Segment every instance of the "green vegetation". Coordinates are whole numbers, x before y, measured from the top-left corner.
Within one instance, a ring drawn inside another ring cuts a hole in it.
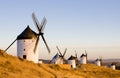
[[[70,66],[68,65],[62,65],[46,64],[36,64],[32,62],[26,60],[20,59],[16,57],[9,55],[5,53],[3,52],[5,51],[0,50],[0,78],[120,78],[120,71],[118,70],[113,70],[109,68],[105,67],[100,67],[93,64],[91,64],[81,65],[80,68],[74,69],[70,69]]]

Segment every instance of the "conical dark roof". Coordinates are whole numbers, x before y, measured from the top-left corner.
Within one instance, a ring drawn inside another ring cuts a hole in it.
[[[103,60],[98,58],[94,61],[101,61]]]
[[[82,54],[81,57],[84,57],[82,56],[87,57],[87,54]]]
[[[68,60],[72,60],[77,58],[71,55],[68,59]]]
[[[19,35],[18,34],[17,40],[24,39],[31,39],[35,37],[36,39],[37,35],[33,30],[32,31],[28,25],[25,30]]]

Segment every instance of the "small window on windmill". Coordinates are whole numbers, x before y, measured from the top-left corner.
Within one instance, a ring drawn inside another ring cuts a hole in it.
[[[23,59],[26,59],[26,55],[23,55]]]
[[[25,49],[24,50],[25,52]]]

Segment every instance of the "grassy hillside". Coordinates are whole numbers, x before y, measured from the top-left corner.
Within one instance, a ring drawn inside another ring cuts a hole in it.
[[[9,55],[5,53],[4,54],[2,50],[0,50],[0,78],[120,78],[120,71],[116,70],[112,70],[112,69],[106,67],[102,67],[96,66],[92,64],[81,65],[80,68],[76,69],[70,69],[70,66],[66,64],[67,65],[58,65],[48,64],[50,65],[46,64],[36,64],[32,62],[30,62],[26,60],[20,59],[16,57]]]

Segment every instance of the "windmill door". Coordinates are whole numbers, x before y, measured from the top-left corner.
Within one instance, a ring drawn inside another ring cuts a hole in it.
[[[23,59],[26,59],[26,55],[23,55]]]

